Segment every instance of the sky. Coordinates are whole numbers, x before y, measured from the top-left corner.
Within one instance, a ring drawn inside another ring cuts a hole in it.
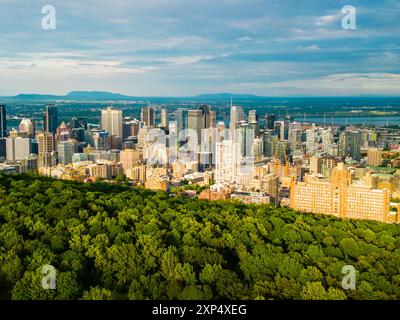
[[[380,95],[400,95],[400,0],[394,0],[324,1],[306,0],[139,0],[0,0],[0,96],[8,96],[20,93],[65,94],[74,90],[107,91],[136,96],[190,96],[205,93],[229,92],[234,93],[248,93],[266,96],[350,96],[363,94]],[[42,7],[51,4],[56,10],[56,29],[48,30],[42,29]],[[356,29],[342,29],[343,5],[353,5],[356,9]]]

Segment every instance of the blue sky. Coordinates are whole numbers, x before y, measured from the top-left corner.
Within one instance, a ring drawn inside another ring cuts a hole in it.
[[[0,0],[0,95],[11,95],[19,93],[40,93],[63,94],[73,90],[102,90],[142,96],[186,96],[204,93],[224,92],[247,93],[269,96],[315,95],[319,96],[372,94],[387,95],[400,95],[400,0],[329,1],[293,0],[272,1],[262,0],[83,0],[36,0]],[[341,28],[341,7],[352,4],[357,10],[357,30],[346,30]],[[56,8],[57,30],[41,29],[42,7],[50,4]]]

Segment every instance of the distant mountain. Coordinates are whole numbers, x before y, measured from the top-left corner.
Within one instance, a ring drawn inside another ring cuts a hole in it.
[[[13,97],[7,97],[11,99],[22,100],[56,100],[60,98],[60,97],[55,95],[37,94],[20,94]]]
[[[62,100],[131,100],[136,98],[115,93],[99,91],[73,91],[65,95],[59,95],[37,94],[19,94],[15,96],[11,97],[2,97],[5,98],[15,100],[33,100],[37,101],[37,100],[41,101]]]
[[[122,95],[117,93],[113,93],[100,91],[72,91],[65,96],[66,99],[77,100],[128,100],[135,99],[134,97]]]

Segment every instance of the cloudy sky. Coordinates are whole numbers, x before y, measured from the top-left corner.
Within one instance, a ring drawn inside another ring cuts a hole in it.
[[[141,96],[186,96],[204,93],[226,92],[247,93],[269,96],[319,95],[356,95],[363,94],[400,95],[400,0],[350,0],[346,1],[286,0],[90,0],[0,0],[0,95],[12,95],[20,93],[39,93],[64,94],[73,90],[101,90]],[[356,30],[344,30],[341,24],[342,16],[341,9],[345,4],[356,7]],[[56,30],[43,30],[41,23],[44,16],[41,12],[43,5],[53,5],[56,9]]]

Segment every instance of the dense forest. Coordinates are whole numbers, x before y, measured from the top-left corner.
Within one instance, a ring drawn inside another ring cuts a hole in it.
[[[369,221],[338,220],[332,217],[298,213],[286,208],[277,208],[266,205],[246,205],[233,201],[208,202],[138,188],[102,183],[84,184],[29,175],[0,175],[0,299],[317,299],[400,299],[400,226]],[[47,264],[56,267],[56,290],[42,289],[42,267]],[[344,290],[341,285],[343,277],[342,268],[346,265],[353,265],[356,270],[356,289]]]

